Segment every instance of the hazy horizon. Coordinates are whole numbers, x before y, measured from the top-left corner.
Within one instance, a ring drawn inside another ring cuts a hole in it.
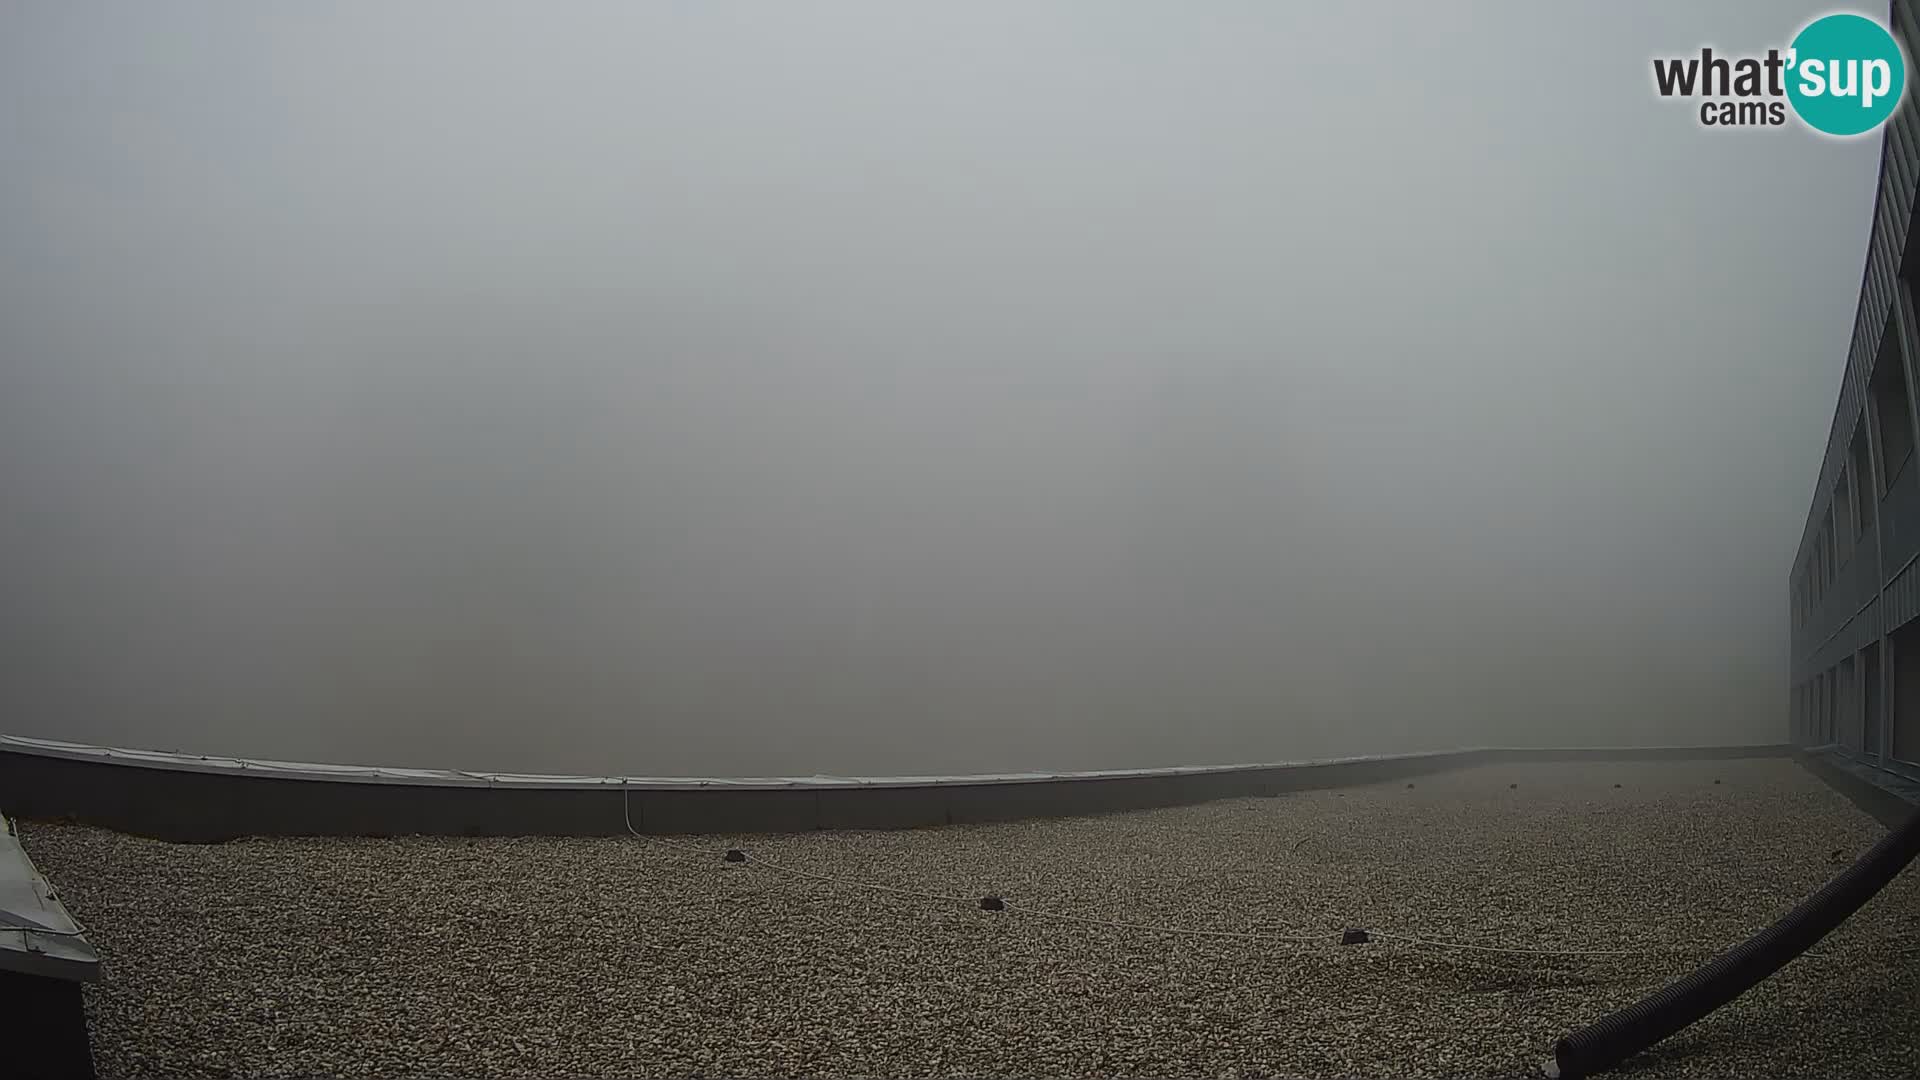
[[[1869,237],[1880,140],[1829,141],[1801,131],[1711,133],[1649,87],[1650,56],[1777,45],[1822,4],[1408,5],[887,5],[16,3],[0,16],[0,701],[11,734],[240,756],[517,771],[632,774],[939,773],[1225,763],[1476,744],[1785,742],[1789,573],[1839,389]]]

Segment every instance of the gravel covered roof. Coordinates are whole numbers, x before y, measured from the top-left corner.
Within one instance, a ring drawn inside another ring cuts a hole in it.
[[[701,847],[744,849],[747,863],[640,839],[262,839],[193,847],[48,822],[21,826],[26,847],[91,933],[107,975],[85,991],[101,1075],[1090,1075],[1524,1075],[1546,1056],[1555,1037],[1656,988],[1785,912],[1883,834],[1879,826],[1790,760],[1494,765],[1387,784],[1075,819],[901,831],[700,839]],[[1920,872],[1910,870],[1819,947],[1746,996],[1632,1064],[1634,1076],[1920,1075]],[[1462,948],[1504,949],[1626,950],[1625,955],[1555,955]],[[1374,932],[1367,944],[1339,945],[1346,927]],[[980,910],[986,894],[1005,897],[1007,911]],[[806,873],[907,890],[855,888]]]

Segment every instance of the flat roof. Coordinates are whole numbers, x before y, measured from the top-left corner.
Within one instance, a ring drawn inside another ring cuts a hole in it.
[[[186,848],[72,824],[23,820],[21,839],[111,950],[112,977],[88,992],[92,1042],[99,1075],[946,1076],[1521,1076],[1549,1052],[1553,1038],[1663,986],[1816,890],[1886,832],[1792,759],[1497,764],[1384,782],[1099,816],[905,830],[714,835],[694,844],[613,837],[262,839]],[[1920,946],[1920,874],[1908,873],[1784,970],[1649,1055],[1632,1080],[1695,1080],[1707,1076],[1920,1076],[1920,968],[1902,959]],[[184,945],[180,911],[215,912]],[[1343,946],[1345,928],[1368,929],[1369,942]]]
[[[38,871],[18,841],[12,822],[0,815],[0,970],[79,981],[98,981],[100,959],[47,880]]]

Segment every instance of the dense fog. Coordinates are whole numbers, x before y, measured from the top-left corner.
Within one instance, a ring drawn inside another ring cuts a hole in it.
[[[1781,44],[1816,8],[1805,3],[1478,4],[1133,3],[485,4],[9,3],[0,28],[0,732],[257,757],[509,770],[649,774],[929,773],[1261,761],[1456,745],[1773,742],[1786,737],[1787,579],[1839,386],[1869,233],[1879,140],[1708,130],[1650,88],[1650,56]]]

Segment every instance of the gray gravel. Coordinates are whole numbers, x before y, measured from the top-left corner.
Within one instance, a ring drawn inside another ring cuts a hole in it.
[[[109,976],[86,997],[101,1075],[1092,1075],[1524,1075],[1560,1034],[1655,988],[1784,912],[1882,834],[1879,826],[1790,761],[1739,762],[1496,766],[1367,787],[1091,818],[894,832],[702,839],[812,871],[1125,921],[1318,935],[1315,944],[1172,936],[854,890],[630,839],[251,840],[211,846],[171,845],[89,828],[40,823],[22,827],[28,850],[91,930]],[[1920,874],[1910,871],[1820,947],[1753,992],[1634,1064],[1634,1076],[1920,1075]],[[1334,932],[1349,925],[1525,948],[1643,949],[1644,956],[1560,958],[1467,952],[1391,940],[1341,947]]]

